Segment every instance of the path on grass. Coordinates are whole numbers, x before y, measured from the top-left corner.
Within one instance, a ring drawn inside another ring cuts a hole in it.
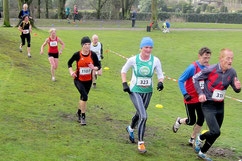
[[[145,30],[147,29],[141,28],[119,28],[101,27],[97,28],[99,27],[55,27],[54,28],[62,30],[118,30],[131,31],[135,30],[133,31],[140,31]],[[242,29],[210,29],[206,28],[208,29],[202,28],[173,28],[169,30],[172,31],[242,31]],[[49,29],[54,27],[38,27],[40,29]]]

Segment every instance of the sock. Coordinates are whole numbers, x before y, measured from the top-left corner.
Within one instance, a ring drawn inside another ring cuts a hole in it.
[[[77,113],[79,117],[81,114],[81,110],[79,108]]]
[[[180,120],[182,119],[178,120],[178,123],[181,124]]]
[[[134,129],[131,128],[131,126],[127,127],[129,128],[130,132],[134,132]]]
[[[138,145],[140,145],[144,143],[144,141],[138,141]]]
[[[82,118],[85,119],[85,113],[82,113]]]

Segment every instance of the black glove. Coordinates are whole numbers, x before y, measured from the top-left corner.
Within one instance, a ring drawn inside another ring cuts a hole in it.
[[[159,82],[157,86],[157,90],[159,91],[163,90],[164,87],[162,82]]]
[[[192,96],[186,93],[184,96],[184,98],[186,101],[190,101],[192,98]]]
[[[102,54],[101,57],[102,60],[104,58]]]
[[[131,92],[129,87],[126,81],[125,83],[124,81],[123,86],[123,91],[125,92],[129,92],[127,93],[131,94]]]

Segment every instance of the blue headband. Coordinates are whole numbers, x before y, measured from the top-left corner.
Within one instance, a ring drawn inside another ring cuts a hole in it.
[[[143,37],[142,42],[141,40],[140,48],[143,48],[145,46],[149,46],[153,47],[153,40],[149,37]]]

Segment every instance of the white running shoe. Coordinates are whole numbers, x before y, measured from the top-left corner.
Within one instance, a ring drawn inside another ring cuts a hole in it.
[[[19,51],[22,52],[22,46],[20,44],[19,49]]]
[[[176,121],[173,126],[173,128],[172,128],[174,133],[176,133],[178,130],[181,124],[179,122],[181,118],[179,116],[176,120]]]
[[[52,77],[52,81],[56,81],[55,77]]]
[[[28,54],[28,58],[31,58],[31,54],[29,52]]]

